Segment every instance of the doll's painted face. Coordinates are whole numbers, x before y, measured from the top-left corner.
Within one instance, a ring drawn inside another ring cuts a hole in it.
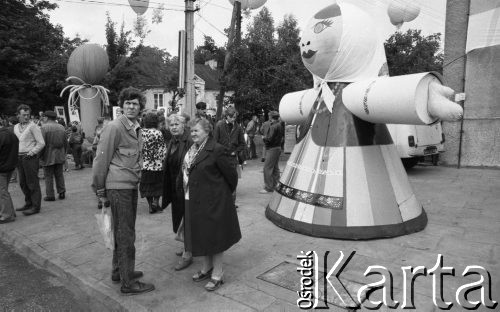
[[[300,44],[301,54],[303,62],[307,69],[312,73],[320,78],[324,78],[328,71],[331,64],[335,58],[339,47],[342,33],[342,17],[340,7],[335,3],[317,12],[309,22],[303,33]]]

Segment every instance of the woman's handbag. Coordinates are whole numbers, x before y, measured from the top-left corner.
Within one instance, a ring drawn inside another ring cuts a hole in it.
[[[102,208],[100,214],[95,214],[95,216],[97,220],[98,227],[103,237],[105,246],[109,249],[112,250],[114,249],[114,238],[112,224],[112,220],[111,209],[107,208]]]
[[[175,240],[182,242],[184,242],[184,218],[182,218],[180,224],[176,233]]]

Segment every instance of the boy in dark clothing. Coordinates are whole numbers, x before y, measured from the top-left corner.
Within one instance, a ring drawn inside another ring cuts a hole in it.
[[[216,142],[226,147],[231,157],[232,163],[236,170],[239,163],[243,163],[244,159],[239,155],[243,153],[246,146],[244,138],[244,132],[243,130],[236,121],[237,114],[234,107],[229,107],[225,112],[225,118],[221,120],[216,124],[214,134],[214,138]],[[235,203],[236,200],[236,190],[233,194],[233,199]],[[235,205],[237,209],[237,205],[235,204]]]
[[[266,152],[266,157],[263,170],[264,176],[264,189],[259,192],[265,194],[272,193],[278,182],[280,177],[279,160],[281,152],[281,146],[284,136],[284,130],[281,125],[278,112],[274,111],[269,113],[271,123],[267,135],[263,136]]]

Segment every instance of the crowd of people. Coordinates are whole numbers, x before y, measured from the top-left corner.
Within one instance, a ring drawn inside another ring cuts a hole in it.
[[[145,96],[137,89],[130,87],[121,91],[119,98],[121,114],[113,120],[99,119],[92,141],[93,154],[92,175],[92,186],[98,198],[97,207],[101,209],[109,206],[111,210],[115,246],[113,253],[111,280],[121,284],[121,294],[139,294],[153,290],[155,285],[138,281],[144,274],[135,270],[135,225],[139,195],[147,200],[150,214],[161,212],[170,205],[172,217],[172,229],[177,240],[183,241],[183,248],[175,252],[180,258],[174,269],[180,271],[191,265],[194,257],[204,257],[200,269],[192,278],[195,282],[209,280],[205,287],[209,292],[218,289],[224,282],[223,254],[242,238],[236,208],[236,190],[240,173],[238,169],[249,159],[258,158],[254,138],[261,132],[265,146],[262,157],[264,164],[264,187],[261,193],[271,193],[279,180],[278,163],[285,133],[276,111],[268,113],[270,121],[261,125],[256,115],[247,123],[243,125],[236,122],[238,115],[233,106],[224,110],[223,119],[216,122],[206,114],[206,103],[201,102],[196,105],[197,113],[192,119],[186,114],[171,113],[165,120],[164,112],[156,111],[143,112],[145,105]],[[18,125],[9,128],[7,119],[0,121],[0,223],[15,221],[16,216],[8,188],[13,173],[17,167],[20,185],[25,197],[25,205],[17,210],[29,215],[41,212],[41,192],[38,177],[39,166],[43,166],[46,188],[46,201],[55,201],[54,184],[59,199],[64,199],[66,192],[63,173],[68,149],[72,150],[76,169],[82,168],[81,146],[85,136],[77,125],[71,125],[69,134],[65,127],[57,122],[56,114],[50,110],[43,114],[44,121],[39,125],[30,119],[31,109],[25,105],[20,105],[17,110]]]

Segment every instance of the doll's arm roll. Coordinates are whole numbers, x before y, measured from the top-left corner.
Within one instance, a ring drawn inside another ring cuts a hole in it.
[[[374,123],[409,124],[422,125],[431,124],[440,119],[447,121],[459,120],[462,116],[463,109],[457,104],[447,99],[453,95],[453,90],[442,85],[439,75],[429,72],[391,77],[379,77],[350,84],[343,91],[343,101],[346,107],[356,116],[366,121]]]
[[[301,124],[302,122],[306,121],[313,106],[318,96],[318,91],[314,89],[309,89],[285,94],[282,98],[280,102],[279,108],[280,118],[288,124],[295,125]]]

